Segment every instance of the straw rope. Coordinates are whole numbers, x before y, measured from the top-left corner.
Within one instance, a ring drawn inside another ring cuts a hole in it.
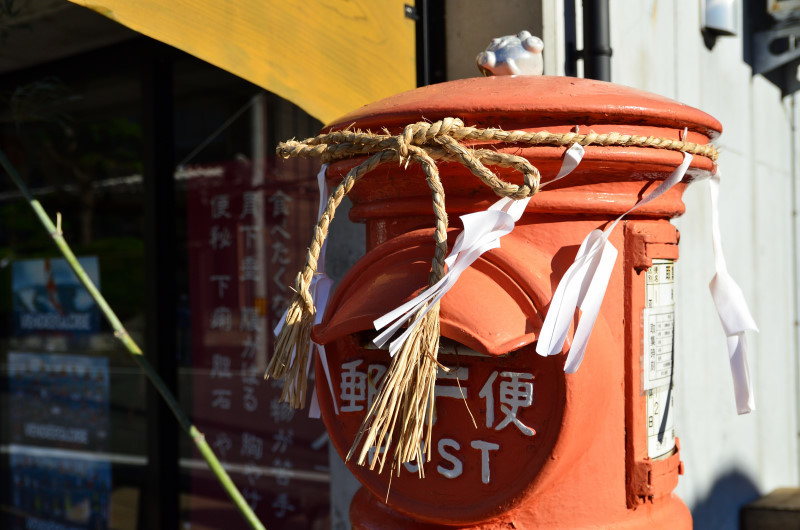
[[[304,407],[307,388],[305,370],[308,360],[310,345],[310,334],[316,311],[310,292],[310,285],[317,268],[319,255],[337,207],[359,179],[379,165],[397,157],[396,152],[384,151],[374,155],[358,166],[352,169],[339,185],[334,189],[329,198],[326,207],[315,228],[315,233],[307,253],[305,266],[298,274],[295,280],[294,294],[289,306],[283,328],[277,338],[275,352],[267,366],[265,377],[283,378],[289,376],[284,385],[281,400],[289,403],[296,408]]]
[[[399,472],[401,463],[415,460],[423,462],[422,445],[423,438],[426,460],[430,461],[432,414],[440,334],[439,321],[439,304],[437,301],[416,327],[408,339],[394,356],[377,396],[364,419],[347,457],[349,461],[366,433],[358,459],[359,465],[365,465],[371,448],[386,448],[382,454],[376,453],[369,463],[371,470],[380,461],[379,473],[383,470],[397,421],[401,420],[392,466]],[[435,162],[419,147],[409,146],[410,157],[422,165],[431,191],[436,219],[435,239],[436,249],[428,284],[433,285],[444,276],[447,247],[447,217],[444,206],[444,192]],[[424,476],[423,465],[418,465],[419,475]],[[417,314],[425,310],[424,305]]]
[[[293,298],[264,377],[286,378],[281,399],[298,409],[304,405],[307,388],[305,369],[309,361],[311,329],[316,311],[310,290],[320,252],[337,207],[358,181],[381,164],[397,160],[402,164],[419,163],[424,170],[431,193],[436,221],[434,236],[436,245],[429,285],[436,283],[444,275],[444,261],[447,251],[447,218],[442,187],[436,161],[455,161],[465,166],[498,196],[522,199],[539,192],[540,172],[525,158],[485,148],[473,149],[460,142],[495,142],[514,145],[553,146],[568,146],[573,144],[664,149],[700,155],[715,161],[719,154],[713,146],[657,137],[648,137],[616,133],[596,134],[505,131],[500,129],[467,127],[458,118],[447,118],[433,123],[421,122],[408,125],[397,135],[346,130],[333,132],[300,141],[293,140],[279,144],[276,151],[280,157],[317,157],[327,162],[360,156],[370,156],[365,161],[353,168],[333,191],[319,220],[302,269],[296,277]],[[371,449],[382,448],[369,463],[371,470],[379,463],[379,472],[383,470],[393,437],[397,437],[391,467],[399,473],[402,463],[417,460],[421,476],[423,456],[430,461],[432,416],[439,341],[439,302],[415,326],[409,338],[393,358],[377,396],[364,419],[347,459],[358,452],[358,463],[365,466]],[[515,169],[523,175],[523,185],[502,181],[486,165]]]
[[[585,146],[641,147],[678,151],[707,157],[715,162],[719,154],[712,144],[700,144],[662,137],[630,135],[615,132],[602,134],[591,132],[582,135],[575,132],[564,133],[509,131],[493,128],[478,128],[464,126],[460,119],[446,118],[434,123],[420,122],[407,126],[401,135],[395,136],[348,130],[331,132],[301,141],[291,140],[280,144],[275,152],[283,158],[298,157],[321,157],[324,162],[390,149],[400,141],[408,145],[428,146],[437,138],[448,137],[456,141],[488,142],[493,141],[511,144],[525,144],[537,146],[568,146],[575,143]]]

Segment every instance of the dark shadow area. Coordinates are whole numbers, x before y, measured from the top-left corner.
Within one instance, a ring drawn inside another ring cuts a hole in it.
[[[550,280],[552,292],[556,292],[555,291],[564,274],[574,261],[580,246],[578,245],[571,245],[563,247],[556,252],[551,262],[552,270],[553,271],[550,276]],[[545,309],[545,311],[549,311],[549,304]]]
[[[734,530],[739,528],[739,514],[742,507],[761,496],[761,493],[752,479],[739,470],[732,470],[717,479],[707,496],[691,507],[694,524],[694,528],[706,530]]]
[[[716,43],[718,36],[715,32],[708,31],[705,29],[701,29],[701,33],[705,47],[710,51],[712,50]]]

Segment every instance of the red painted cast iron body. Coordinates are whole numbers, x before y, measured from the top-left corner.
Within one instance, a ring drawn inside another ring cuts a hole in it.
[[[642,313],[645,306],[645,279],[653,259],[678,259],[678,233],[668,220],[684,212],[681,196],[688,181],[709,176],[714,164],[706,157],[695,156],[685,179],[660,198],[634,212],[615,228],[610,239],[620,253],[584,359],[576,374],[563,373],[565,354],[544,359],[535,353],[535,344],[554,289],[574,258],[581,241],[592,229],[603,228],[669,175],[682,162],[682,153],[650,148],[588,146],[582,163],[572,174],[534,196],[513,232],[501,240],[501,248],[483,254],[441,301],[442,363],[455,370],[438,379],[431,461],[424,465],[425,478],[419,478],[415,465],[406,465],[389,483],[390,469],[381,474],[350,462],[349,467],[363,485],[350,508],[354,528],[679,528],[691,528],[690,512],[673,491],[683,470],[678,446],[659,458],[648,457],[645,394],[642,381],[643,336]],[[433,214],[429,192],[421,168],[385,164],[359,182],[352,192],[351,219],[367,224],[367,253],[340,283],[313,337],[326,347],[335,396],[317,364],[317,390],[324,420],[337,451],[345,457],[389,361],[388,352],[368,349],[373,320],[401,304],[426,286],[433,250]],[[688,141],[706,144],[719,134],[722,126],[708,114],[659,96],[608,83],[565,77],[488,77],[456,81],[425,87],[376,102],[340,119],[326,131],[352,125],[363,130],[400,132],[406,124],[455,116],[472,126],[557,132],[608,132],[679,139],[687,126]],[[449,162],[440,165],[451,229],[451,245],[460,228],[459,215],[484,209],[498,199],[462,166]],[[503,145],[502,151],[525,156],[541,171],[544,183],[557,174],[565,148]],[[334,185],[358,160],[331,164],[326,175]],[[520,175],[501,169],[501,177],[521,184]]]

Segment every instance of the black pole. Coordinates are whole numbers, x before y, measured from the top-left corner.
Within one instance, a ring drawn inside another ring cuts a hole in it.
[[[564,3],[564,27],[565,49],[565,63],[564,68],[565,72],[565,76],[577,77],[577,66],[579,55],[577,48],[576,25],[576,12],[574,0],[566,0]]]
[[[583,0],[584,70],[584,77],[605,81],[611,81],[610,58],[612,54],[610,42],[609,4],[608,0]]]
[[[174,189],[174,142],[172,49],[155,41],[151,41],[143,58],[142,73],[142,117],[144,146],[143,161],[145,269],[146,291],[145,314],[145,356],[173,393],[177,396],[176,320],[175,268],[176,260]],[[140,507],[139,528],[152,530],[180,528],[179,495],[178,441],[179,433],[178,424],[166,404],[152,385],[147,385],[147,465]]]
[[[407,16],[414,16],[416,23],[416,52],[417,74],[417,87],[446,81],[446,51],[445,28],[445,2],[441,1],[421,0],[416,0],[414,8],[407,11]]]

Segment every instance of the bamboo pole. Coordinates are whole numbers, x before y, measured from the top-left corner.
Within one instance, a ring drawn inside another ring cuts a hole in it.
[[[0,149],[0,163],[32,208],[46,230],[50,235],[76,275],[99,307],[114,330],[114,336],[124,345],[131,356],[140,367],[167,404],[182,428],[191,438],[208,464],[210,468],[250,526],[257,530],[266,530],[231,479],[207,442],[204,435],[194,426],[166,385],[144,356],[142,351],[126,330],[117,316],[82,267],[63,236],[60,224],[60,215],[56,226],[52,221],[38,200],[34,198],[14,167]]]

